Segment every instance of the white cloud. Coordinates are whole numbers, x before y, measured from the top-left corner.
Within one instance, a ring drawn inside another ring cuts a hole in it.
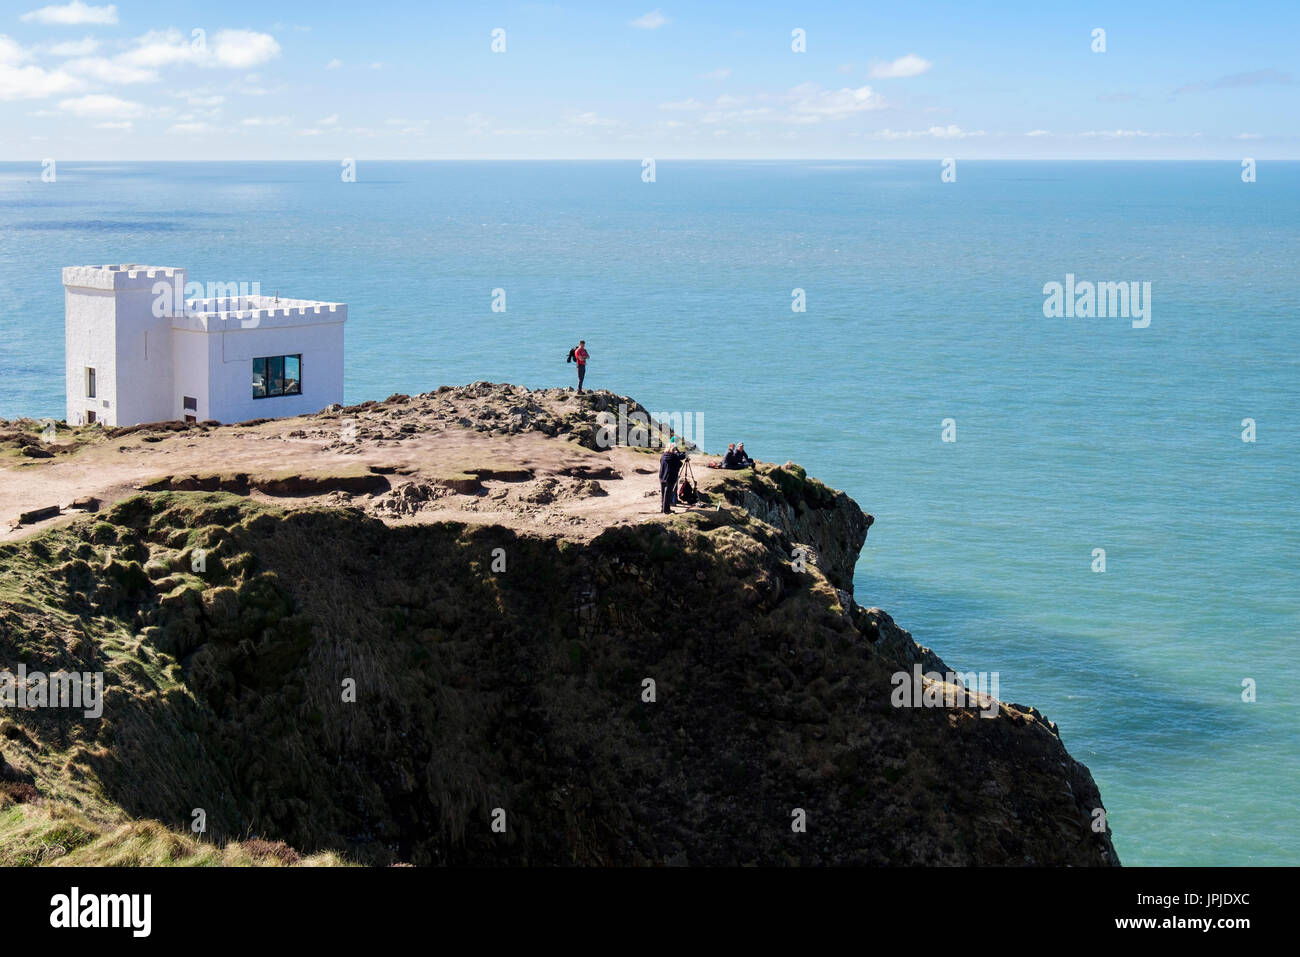
[[[932,63],[914,54],[907,54],[892,61],[878,63],[872,66],[870,73],[871,78],[902,78],[918,76],[928,71],[931,67]]]
[[[245,118],[241,123],[245,126],[261,127],[280,126],[287,125],[291,122],[290,117],[280,116],[263,117],[256,116]]]
[[[873,134],[875,138],[889,140],[902,140],[922,138],[953,139],[962,139],[972,137],[979,137],[987,135],[984,130],[966,131],[955,125],[949,125],[945,127],[933,126],[925,130],[894,130],[886,128]]]
[[[182,62],[197,62],[201,55],[189,38],[176,29],[151,31],[136,39],[133,48],[115,58],[118,62],[132,66],[151,69]]]
[[[152,31],[136,39],[135,47],[115,58],[117,62],[139,68],[150,69],[181,63],[203,66],[245,69],[266,62],[279,56],[282,48],[272,35],[245,30],[220,30],[207,43],[202,36],[196,38],[185,35],[174,29]]]
[[[67,61],[63,66],[68,70],[106,84],[122,85],[153,82],[159,78],[156,71],[101,57],[91,57]]]
[[[209,123],[201,122],[183,122],[174,124],[169,128],[169,132],[183,134],[187,134],[200,135],[214,132],[215,128]]]
[[[326,65],[326,69],[332,70],[340,68],[343,64],[341,60],[337,58],[333,58]]]
[[[839,118],[863,111],[877,110],[885,107],[884,98],[869,86],[863,86],[855,89],[823,90],[812,84],[802,84],[791,91],[795,99],[791,110],[804,122],[814,122],[821,118]]]
[[[61,57],[84,57],[92,54],[99,48],[99,41],[93,37],[88,36],[78,41],[68,41],[50,46],[47,50],[51,55]]]
[[[214,38],[214,56],[218,64],[232,68],[243,69],[257,65],[278,57],[281,51],[280,45],[271,35],[247,30],[223,30],[218,32]]]
[[[117,9],[115,5],[99,6],[90,6],[80,0],[74,0],[63,6],[51,5],[23,14],[19,19],[24,22],[35,22],[54,25],[78,25],[85,24],[110,25],[118,23]]]
[[[123,121],[112,121],[95,124],[95,129],[128,130],[133,129],[133,123],[128,120]]]
[[[629,26],[639,29],[652,30],[660,28],[670,22],[670,19],[664,16],[659,8],[657,8],[629,22]]]
[[[233,92],[251,96],[261,96],[267,94],[267,89],[260,85],[260,77],[256,74],[248,74],[247,76],[235,81],[230,85],[229,89]]]
[[[90,94],[82,97],[62,100],[59,104],[61,110],[78,116],[95,117],[133,117],[141,115],[145,108],[139,103],[122,99],[108,94]]]
[[[14,64],[30,58],[30,53],[23,49],[21,45],[7,35],[0,34],[0,64]]]
[[[1049,131],[1041,129],[1036,129],[1025,134],[1030,137],[1042,137],[1051,135]]]
[[[1161,134],[1154,134],[1141,130],[1132,130],[1117,129],[1108,131],[1087,131],[1077,135],[1086,138],[1094,138],[1098,137],[1107,138],[1142,138],[1163,135]]]
[[[87,86],[82,80],[60,69],[50,71],[34,65],[19,65],[30,57],[29,53],[8,36],[0,35],[0,101],[35,99],[81,91]]]
[[[704,79],[719,80],[726,79],[731,76],[732,70],[725,68],[720,68],[700,75],[700,78]]]
[[[1260,134],[1249,133],[1239,133],[1234,138],[1238,140],[1255,140],[1263,138]]]
[[[679,111],[680,110],[699,110],[704,108],[705,104],[693,98],[689,98],[682,101],[672,101],[659,104],[658,109]]]
[[[591,111],[571,115],[567,118],[567,122],[576,126],[587,127],[606,127],[618,125],[616,121],[603,117]]]
[[[336,113],[317,121],[317,126],[337,126],[340,120],[339,114]]]

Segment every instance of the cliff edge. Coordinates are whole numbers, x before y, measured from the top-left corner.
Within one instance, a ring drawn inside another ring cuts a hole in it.
[[[275,422],[60,429],[40,442],[35,422],[0,423],[0,519],[13,519],[0,546],[0,672],[103,674],[102,715],[54,706],[0,707],[0,863],[183,863],[224,846],[227,862],[392,864],[1118,864],[1095,783],[1038,711],[975,694],[963,703],[898,707],[899,674],[951,670],[881,611],[856,603],[851,573],[872,521],[853,500],[788,463],[732,472],[694,468],[708,502],[670,517],[658,512],[654,427],[610,449],[601,434],[611,415],[645,410],[627,397],[478,383]],[[959,690],[928,677],[915,684],[915,704]]]

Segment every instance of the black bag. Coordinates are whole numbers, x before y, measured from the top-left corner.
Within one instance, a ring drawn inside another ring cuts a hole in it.
[[[575,357],[576,347],[572,347],[569,351],[565,362],[571,363],[575,361]]]
[[[695,505],[699,500],[699,496],[694,485],[688,479],[682,481],[678,495],[679,500],[686,505]]]

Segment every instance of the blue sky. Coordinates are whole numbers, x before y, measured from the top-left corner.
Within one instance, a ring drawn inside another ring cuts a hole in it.
[[[113,159],[766,158],[1293,158],[1300,157],[1300,10],[1298,2],[940,3],[693,2],[444,4],[435,2],[122,0],[116,3],[0,0],[0,159]],[[806,51],[792,50],[795,29],[805,31]],[[493,52],[493,30],[504,30],[504,52]],[[1096,28],[1105,30],[1105,52],[1094,52]]]

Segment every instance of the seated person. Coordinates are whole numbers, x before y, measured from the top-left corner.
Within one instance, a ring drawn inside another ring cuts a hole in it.
[[[743,443],[737,443],[735,450],[734,461],[735,463],[734,468],[749,468],[753,467],[755,463],[745,450]]]
[[[735,464],[735,443],[731,443],[728,447],[727,451],[720,462],[711,463],[707,464],[709,468],[733,469],[737,467]]]

